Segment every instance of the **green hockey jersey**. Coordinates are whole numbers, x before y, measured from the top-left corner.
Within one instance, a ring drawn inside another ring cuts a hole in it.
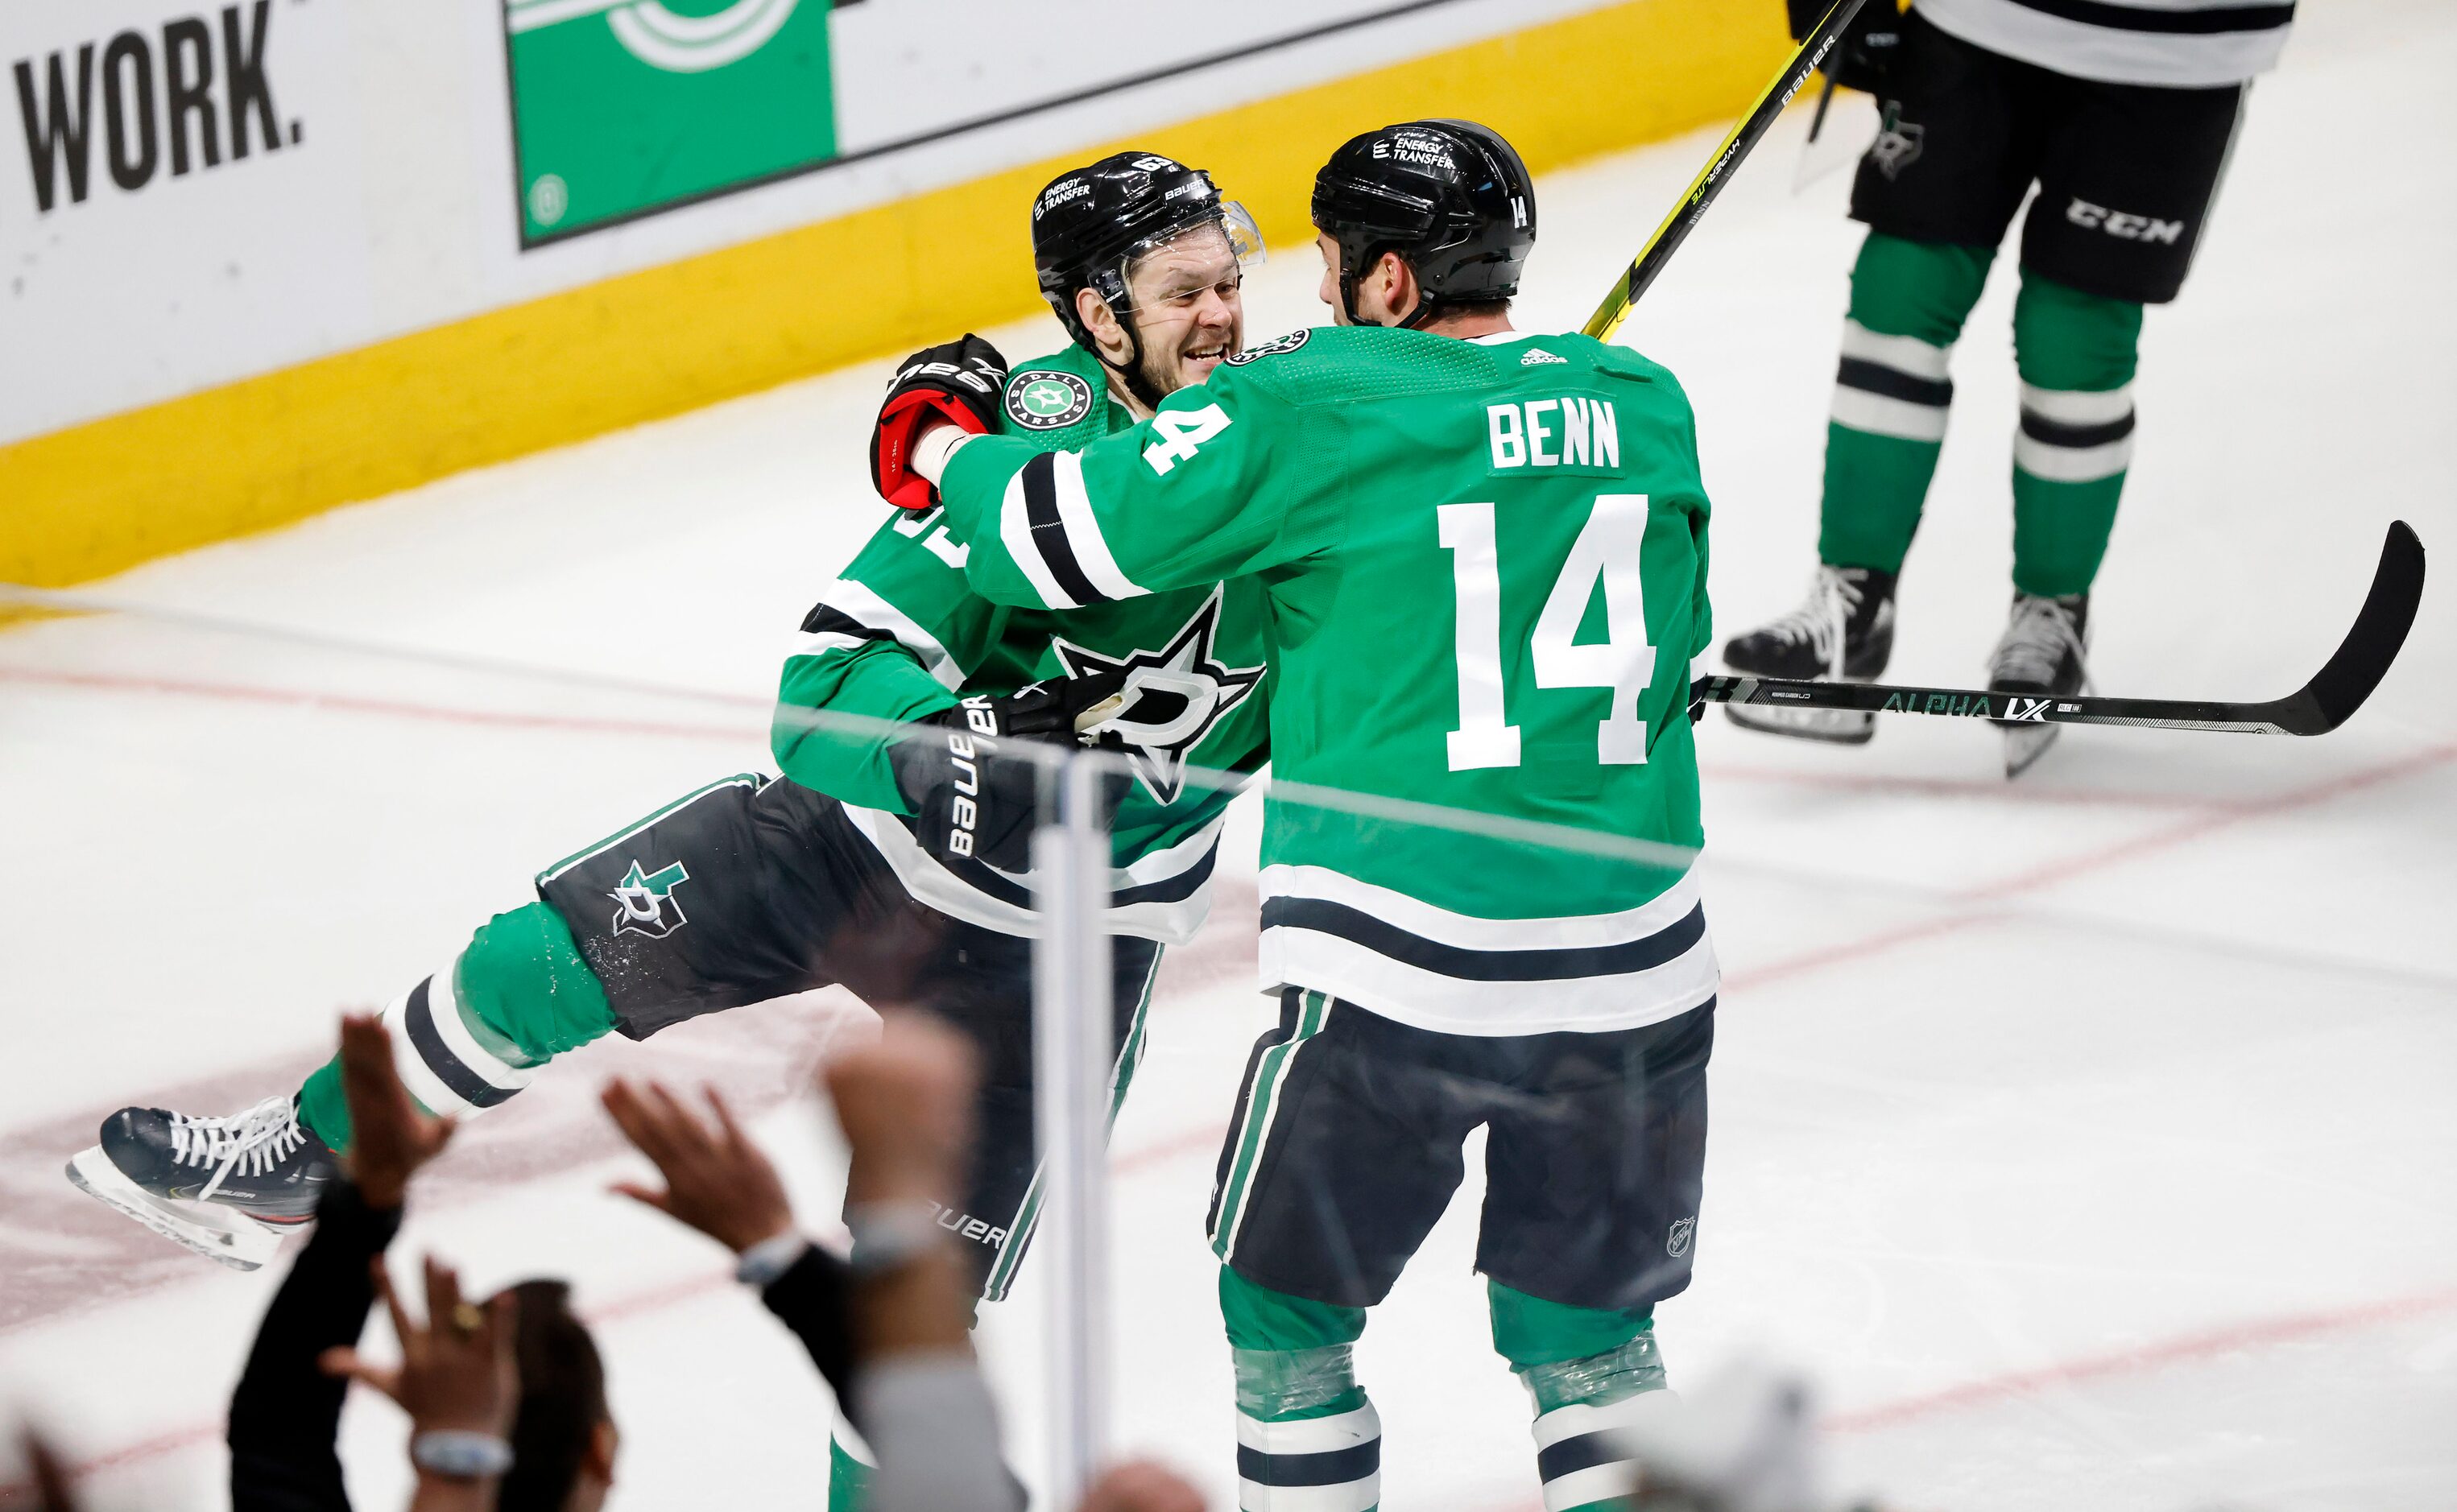
[[[1233,792],[1185,779],[1188,767],[1249,773],[1265,761],[1267,729],[1261,583],[1208,582],[1128,602],[1055,609],[1003,605],[978,595],[965,580],[966,548],[952,539],[939,515],[894,511],[806,618],[785,660],[771,746],[788,778],[836,798],[916,899],[951,915],[1009,933],[1032,933],[1031,877],[931,853],[915,837],[886,755],[892,739],[883,727],[828,728],[831,712],[879,722],[906,722],[952,705],[963,695],[1006,693],[1033,681],[1106,669],[1163,668],[1209,685],[1209,716],[1165,746],[1128,746],[1134,779],[1115,818],[1111,929],[1174,945],[1191,937],[1207,910],[1222,814]],[[1131,423],[1129,413],[1108,398],[1103,368],[1091,354],[1075,348],[1015,370],[1004,393],[1002,433],[1025,453],[1087,443]]]
[[[1265,980],[1330,992],[1403,1022],[1448,1032],[1499,1034],[1631,1027],[1673,1016],[1711,998],[1718,974],[1686,854],[1702,842],[1686,669],[1708,644],[1705,499],[1687,398],[1669,373],[1634,353],[1581,337],[1506,334],[1474,341],[1366,326],[1301,331],[1240,354],[1201,386],[1169,397],[1154,419],[1071,453],[981,438],[956,451],[941,480],[943,527],[970,547],[966,571],[982,594],[1004,603],[1072,610],[1226,579],[1267,585],[1271,744],[1276,779],[1486,815],[1573,827],[1681,847],[1651,865],[1548,848],[1516,838],[1358,812],[1358,806],[1274,795],[1266,811],[1262,883]]]

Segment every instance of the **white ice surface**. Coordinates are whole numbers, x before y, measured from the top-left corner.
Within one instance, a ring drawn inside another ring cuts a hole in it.
[[[2080,730],[2011,788],[1985,727],[1899,719],[1864,750],[1808,747],[1705,725],[1712,915],[1726,968],[1698,1284],[1659,1315],[1675,1380],[1752,1345],[1802,1362],[1822,1384],[1835,1482],[1924,1509],[2457,1506],[2457,623],[2443,567],[2400,665],[2349,727],[2319,742]],[[97,589],[124,602],[711,692],[732,702],[621,696],[114,616],[0,633],[0,818],[12,881],[0,938],[1,1290],[98,1250],[43,1223],[68,1118],[162,1088],[316,1059],[340,1005],[380,1002],[444,960],[484,911],[520,901],[534,869],[711,776],[766,766],[763,707],[781,638],[878,517],[858,456],[884,366],[872,364],[145,567]],[[2142,695],[2271,697],[2316,668],[2354,613],[2387,520],[2457,541],[2457,185],[2448,170],[2457,12],[2433,0],[2346,0],[2306,9],[2282,72],[2263,81],[2192,285],[2146,326],[2139,453],[2094,612],[2099,686]],[[599,1317],[626,1441],[617,1507],[819,1504],[828,1403],[795,1347],[729,1284],[712,1247],[598,1194],[616,1169],[585,1098],[610,1069],[759,1073],[757,1027],[727,1022],[595,1049],[518,1105],[408,1236],[465,1261],[478,1284],[564,1273]],[[1697,406],[1715,520],[1714,595],[1727,630],[1787,607],[1811,563],[1820,447],[1853,227],[1840,173],[1793,194],[1798,112],[1761,149],[1624,336],[1679,372]],[[1118,1131],[1118,1442],[1177,1460],[1231,1506],[1229,1385],[1200,1230],[1214,1141],[1268,1005],[1246,985],[1232,928],[1158,1008],[1151,1054]],[[196,1265],[160,1285],[0,1332],[0,1384],[56,1428],[103,1507],[211,1505],[221,1468],[213,1424],[271,1281]],[[1523,1399],[1485,1343],[1471,1181],[1366,1337],[1360,1364],[1387,1422],[1386,1505],[1483,1512],[1536,1505]],[[2011,267],[2001,265],[1956,357],[1957,414],[1903,594],[1899,680],[1968,684],[2008,592]],[[1704,134],[1550,177],[1523,325],[1572,327],[1711,145]],[[771,1100],[759,1123],[817,1222],[833,1210],[827,1119],[808,1099]],[[1030,1269],[984,1339],[1028,1465],[1037,1297]],[[400,1420],[360,1400],[345,1429],[361,1506],[397,1500]],[[1313,320],[1311,255],[1289,248],[1250,286],[1253,337]],[[830,998],[794,1018],[786,1070],[849,1012]],[[570,1141],[510,1178],[484,1179],[542,1129]],[[990,334],[1019,358],[1058,344],[1044,320]],[[360,704],[267,703],[267,688],[347,695]]]

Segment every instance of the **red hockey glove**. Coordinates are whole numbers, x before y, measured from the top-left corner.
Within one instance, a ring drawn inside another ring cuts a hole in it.
[[[989,342],[968,332],[960,341],[925,348],[901,363],[879,413],[873,436],[872,461],[874,483],[881,497],[898,507],[923,511],[935,505],[933,486],[910,467],[913,443],[926,428],[940,422],[954,423],[970,434],[991,434],[998,429],[1001,398],[1008,378],[1008,364]]]

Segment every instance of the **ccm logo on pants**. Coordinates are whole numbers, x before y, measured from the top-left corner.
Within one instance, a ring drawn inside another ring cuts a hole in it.
[[[2087,228],[2101,230],[2111,236],[2152,243],[2178,244],[2185,223],[2180,220],[2170,220],[2111,210],[2075,197],[2069,206],[2065,216],[2070,222]]]

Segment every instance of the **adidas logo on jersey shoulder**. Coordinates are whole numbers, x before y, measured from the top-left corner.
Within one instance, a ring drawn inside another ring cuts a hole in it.
[[[1533,366],[1550,363],[1566,363],[1567,358],[1541,349],[1530,348],[1521,358],[1520,366]]]

